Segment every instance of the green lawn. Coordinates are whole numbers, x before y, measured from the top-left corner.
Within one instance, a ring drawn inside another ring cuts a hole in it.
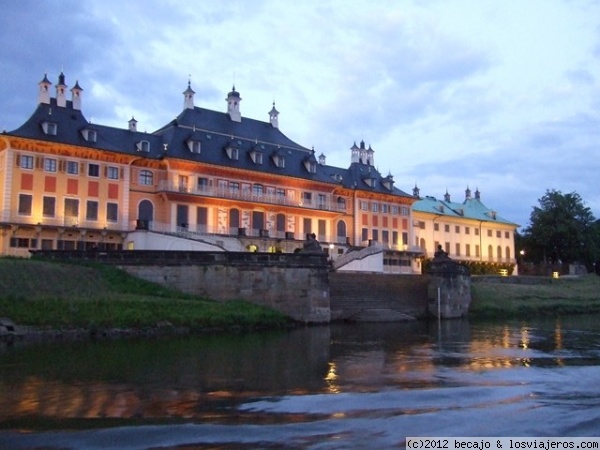
[[[472,283],[472,304],[468,315],[473,318],[512,318],[529,317],[543,315],[557,315],[595,313],[600,312],[600,277],[594,274],[574,278],[566,277],[551,280],[551,284],[528,285],[514,284]]]
[[[0,258],[0,317],[8,317],[19,325],[43,326],[55,328],[90,328],[95,327],[138,328],[151,327],[167,322],[173,325],[200,329],[205,328],[238,328],[247,329],[261,327],[273,328],[285,325],[287,320],[281,313],[242,301],[216,302],[165,288],[159,285],[138,279],[115,267],[99,265],[90,266],[12,258]]]

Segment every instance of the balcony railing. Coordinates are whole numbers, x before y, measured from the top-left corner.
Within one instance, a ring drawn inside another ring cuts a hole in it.
[[[53,227],[66,228],[95,229],[102,229],[118,231],[126,231],[127,227],[122,226],[120,222],[109,222],[97,220],[87,220],[74,217],[43,217],[43,218],[13,214],[8,218],[8,222],[18,225]]]
[[[192,195],[204,196],[261,203],[298,207],[312,209],[317,209],[342,212],[346,211],[346,202],[340,202],[331,195],[324,193],[322,198],[312,199],[307,199],[303,198],[297,199],[278,194],[268,194],[264,192],[258,192],[253,190],[224,188],[202,185],[191,187],[187,185],[165,181],[160,181],[158,187],[160,191],[179,193],[186,193]]]

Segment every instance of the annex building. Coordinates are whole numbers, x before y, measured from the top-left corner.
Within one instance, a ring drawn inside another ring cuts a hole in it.
[[[460,204],[419,196],[418,187],[410,194],[396,187],[393,175],[383,176],[375,167],[373,149],[361,142],[350,147],[348,168],[326,165],[326,157],[289,139],[280,129],[274,103],[265,122],[241,116],[241,95],[234,88],[227,94],[225,111],[213,111],[195,105],[195,94],[189,82],[183,94],[183,109],[176,118],[152,133],[138,131],[134,117],[119,128],[90,123],[83,114],[83,91],[78,82],[69,90],[61,72],[52,97],[52,84],[45,75],[39,84],[37,109],[18,129],[0,134],[0,255],[28,256],[31,249],[74,250],[97,250],[136,249],[292,252],[302,248],[307,236],[314,234],[336,269],[399,273],[420,273],[423,258],[431,257],[439,244],[455,259],[514,262],[514,232],[517,226],[481,204],[479,191]]]

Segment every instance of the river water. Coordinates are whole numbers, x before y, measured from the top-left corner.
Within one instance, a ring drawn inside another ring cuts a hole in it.
[[[366,449],[404,448],[406,436],[600,436],[600,315],[541,320],[481,323],[462,321],[343,325],[303,328],[284,332],[78,343],[11,348],[0,350],[0,448],[146,449],[151,448],[210,449]]]

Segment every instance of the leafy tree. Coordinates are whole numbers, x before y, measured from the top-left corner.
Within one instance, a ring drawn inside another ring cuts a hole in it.
[[[564,194],[556,190],[547,190],[544,196],[538,200],[540,207],[534,207],[530,217],[530,226],[523,231],[522,244],[526,251],[526,259],[533,262],[544,263],[570,263],[579,262],[591,266],[598,254],[598,246],[600,242],[600,225],[596,223],[593,214],[576,192]]]

